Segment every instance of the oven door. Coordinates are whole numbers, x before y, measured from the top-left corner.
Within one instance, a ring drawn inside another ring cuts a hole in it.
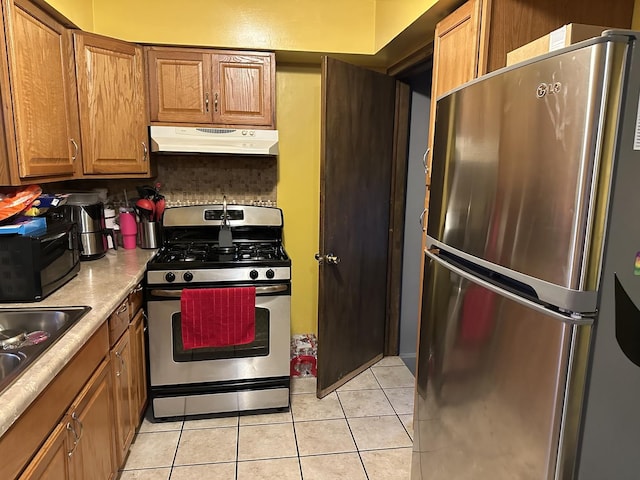
[[[181,335],[180,301],[181,289],[149,288],[147,301],[148,317],[150,383],[152,387],[159,386],[181,385],[280,377],[289,375],[290,340],[290,284],[275,284],[256,287],[256,340],[250,344],[227,347],[203,348],[188,350],[183,347]]]

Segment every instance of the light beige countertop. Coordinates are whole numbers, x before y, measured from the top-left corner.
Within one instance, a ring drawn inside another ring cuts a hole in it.
[[[26,303],[0,304],[0,308],[90,306],[91,310],[67,331],[5,390],[0,395],[0,435],[1,437],[79,350],[106,319],[120,304],[128,294],[143,278],[147,262],[155,254],[156,250],[130,249],[122,249],[111,250],[101,259],[81,262],[80,273],[66,284],[40,302]]]

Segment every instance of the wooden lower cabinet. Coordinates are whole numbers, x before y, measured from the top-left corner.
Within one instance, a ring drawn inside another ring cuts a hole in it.
[[[113,386],[113,391],[115,419],[116,445],[117,461],[118,465],[122,464],[125,459],[133,438],[137,424],[134,420],[134,397],[132,363],[132,354],[129,331],[127,330],[120,338],[111,351],[111,359]]]
[[[132,378],[133,396],[134,418],[136,426],[144,414],[147,402],[147,385],[146,362],[146,354],[144,313],[141,308],[130,323],[129,331],[131,344],[132,362],[132,368],[133,374]]]
[[[65,480],[70,478],[70,465],[68,453],[73,450],[73,442],[70,433],[67,429],[66,423],[60,423],[53,432],[29,467],[20,478],[27,479]]]
[[[139,285],[109,317],[83,349],[61,373],[29,412],[19,420],[8,434],[0,438],[0,451],[20,455],[20,442],[33,450],[24,453],[24,460],[0,462],[0,479],[93,480],[110,480],[116,478],[118,469],[124,465],[129,449],[146,407],[147,393],[145,326],[141,289]],[[57,400],[65,402],[56,413],[51,409]]]
[[[25,479],[45,479],[76,480],[93,479],[98,480],[115,478],[117,468],[114,449],[110,362],[106,359],[96,371],[31,463],[20,478]]]

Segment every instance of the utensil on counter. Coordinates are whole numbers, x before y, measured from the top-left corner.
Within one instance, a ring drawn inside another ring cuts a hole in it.
[[[227,210],[227,205],[226,196],[223,196],[223,206],[222,219],[219,233],[218,242],[219,247],[229,247],[233,246],[232,232],[231,232],[228,213]]]
[[[162,222],[166,204],[165,198],[163,196],[159,196],[161,197],[156,201],[155,208],[155,220],[159,222]]]
[[[157,191],[156,187],[147,185],[143,185],[145,186],[137,186],[136,189],[140,197],[141,198],[152,199],[156,196],[157,192]]]
[[[156,207],[155,203],[151,200],[146,198],[141,198],[136,201],[135,208],[136,206],[136,212],[142,220],[154,221],[155,217],[155,213]]]

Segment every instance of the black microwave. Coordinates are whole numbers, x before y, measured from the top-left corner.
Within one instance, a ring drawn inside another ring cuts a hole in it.
[[[73,223],[58,221],[52,221],[47,227],[45,232],[34,235],[0,235],[0,302],[29,302],[40,301],[74,277],[80,271],[77,225]]]

